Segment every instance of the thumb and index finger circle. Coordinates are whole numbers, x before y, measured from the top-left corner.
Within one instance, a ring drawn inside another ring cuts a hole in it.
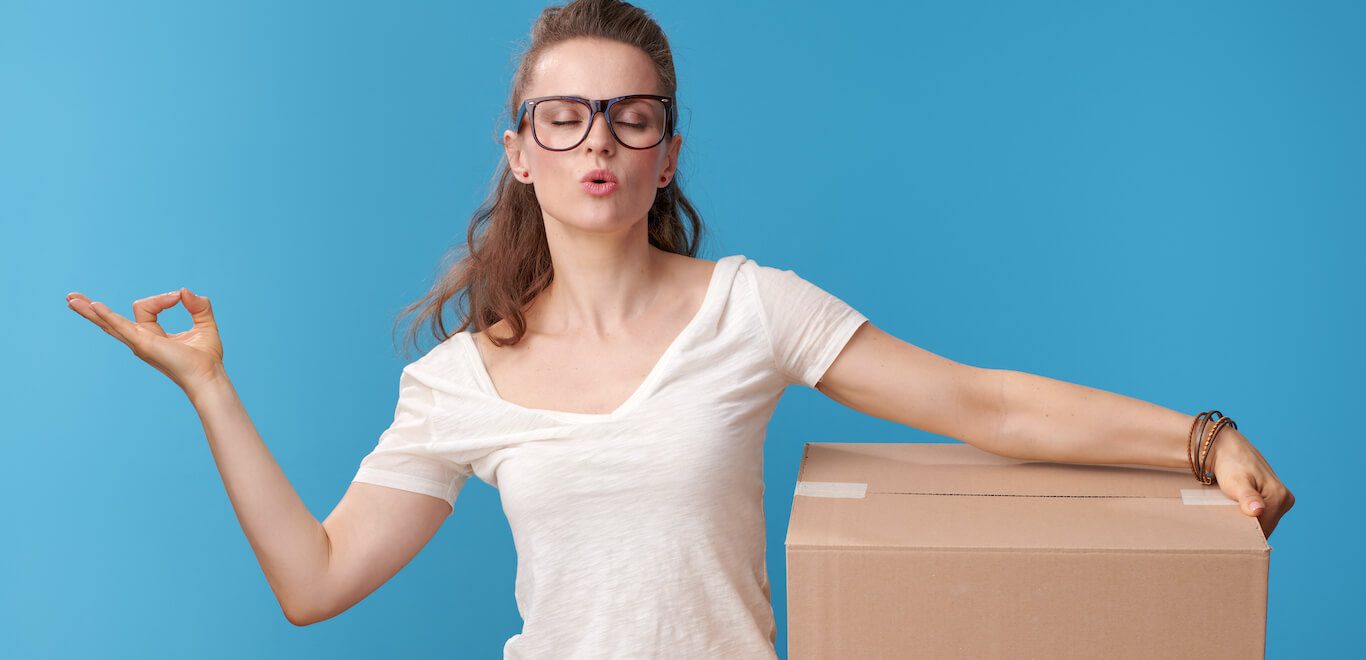
[[[137,300],[133,303],[134,321],[139,324],[157,325],[157,315],[166,309],[173,306],[180,301],[180,291],[173,291]]]
[[[134,320],[139,324],[157,325],[157,315],[180,302],[184,302],[186,310],[190,313],[193,321],[196,325],[203,322],[211,322],[213,318],[209,298],[205,296],[199,296],[185,288],[138,300],[133,304],[134,314]]]

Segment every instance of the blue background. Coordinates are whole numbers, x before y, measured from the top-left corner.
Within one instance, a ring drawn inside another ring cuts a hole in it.
[[[78,290],[130,317],[132,300],[182,286],[212,297],[234,382],[256,426],[311,512],[325,519],[393,414],[403,357],[393,346],[394,315],[428,289],[443,254],[459,243],[502,155],[497,140],[513,55],[543,3],[41,2],[0,2],[0,195],[5,462],[0,637],[16,657],[495,657],[520,624],[513,597],[515,550],[494,489],[471,479],[446,525],[412,563],[370,597],[335,619],[298,629],[283,617],[226,497],[196,414],[177,386],[65,306],[65,293]],[[1351,471],[1361,466],[1362,304],[1366,155],[1366,11],[1359,2],[861,3],[858,9],[714,2],[647,4],[675,44],[685,140],[682,181],[708,222],[707,259],[738,253],[793,271],[848,301],[893,335],[964,364],[1026,371],[1136,397],[1190,414],[1215,407],[1233,416],[1300,501],[1272,536],[1268,657],[1350,653],[1365,591]],[[781,653],[786,654],[784,534],[803,441],[932,441],[944,439],[860,415],[806,388],[791,388],[772,421],[767,446],[768,557]],[[190,327],[180,306],[161,317],[169,332]],[[1192,585],[1191,598],[1171,607],[1217,608]]]

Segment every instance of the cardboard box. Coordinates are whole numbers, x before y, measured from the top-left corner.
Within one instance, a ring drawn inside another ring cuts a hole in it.
[[[786,539],[789,655],[790,659],[959,658],[1263,658],[1270,549],[1257,519],[1246,515],[1214,485],[1201,485],[1190,472],[1141,466],[1103,466],[1013,460],[958,443],[886,444],[808,443],[805,448]]]

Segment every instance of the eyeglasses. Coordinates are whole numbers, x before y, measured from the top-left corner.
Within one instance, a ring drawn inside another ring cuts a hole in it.
[[[533,137],[540,146],[548,150],[563,151],[575,148],[587,137],[596,114],[602,112],[612,135],[622,145],[632,149],[649,149],[659,144],[674,128],[673,101],[671,97],[651,95],[629,95],[612,99],[596,100],[564,96],[540,97],[525,100],[518,115],[517,127],[519,131],[526,114],[530,113]]]

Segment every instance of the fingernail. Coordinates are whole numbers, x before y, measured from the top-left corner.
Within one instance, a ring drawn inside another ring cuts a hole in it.
[[[1259,502],[1253,502],[1248,508],[1254,513],[1255,513],[1263,509],[1264,505]]]

